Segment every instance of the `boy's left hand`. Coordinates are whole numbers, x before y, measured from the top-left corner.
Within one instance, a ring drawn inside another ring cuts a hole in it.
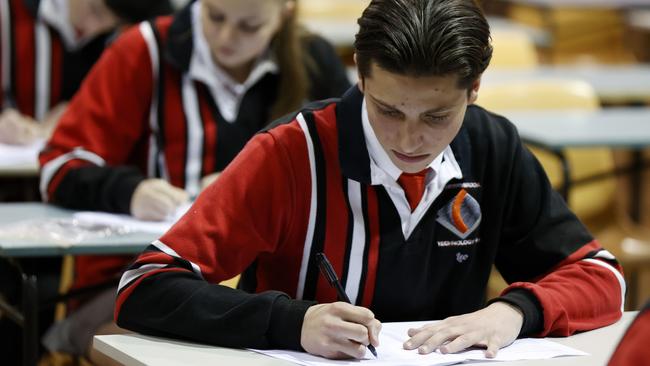
[[[512,343],[519,335],[523,322],[523,314],[519,308],[504,302],[496,302],[487,307],[472,313],[447,318],[437,323],[414,329],[409,329],[408,334],[410,338],[404,344],[404,348],[409,350],[418,348],[419,353],[426,354],[439,349],[441,353],[455,353],[472,346],[480,346],[488,348],[485,352],[487,358],[495,357],[499,349]]]

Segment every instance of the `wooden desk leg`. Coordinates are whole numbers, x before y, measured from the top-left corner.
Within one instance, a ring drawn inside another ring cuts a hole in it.
[[[36,276],[24,274],[22,276],[22,303],[24,319],[23,330],[23,365],[28,366],[36,366],[38,361],[38,351],[39,347],[38,332],[38,302],[37,283]]]

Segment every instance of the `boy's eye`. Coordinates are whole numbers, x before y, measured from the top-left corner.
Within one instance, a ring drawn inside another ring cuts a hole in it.
[[[425,118],[426,121],[430,123],[438,123],[443,122],[447,120],[449,116],[447,115],[437,115],[439,116],[433,115],[426,115]]]
[[[386,116],[390,117],[394,117],[396,118],[401,116],[401,112],[395,110],[391,110],[380,108],[379,109],[380,113]]]

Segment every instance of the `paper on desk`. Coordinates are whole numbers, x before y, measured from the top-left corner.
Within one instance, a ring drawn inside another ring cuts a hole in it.
[[[30,165],[32,164],[37,166],[39,153],[45,145],[45,140],[39,140],[29,145],[12,145],[0,143],[0,167],[8,167],[24,165]]]
[[[154,222],[138,220],[130,216],[96,212],[77,212],[70,217],[56,218],[34,218],[0,226],[0,240],[5,240],[2,247],[19,247],[32,245],[43,241],[56,243],[64,246],[68,246],[88,240],[117,236],[137,232],[161,235],[173,225],[190,207],[189,203],[179,208],[168,220],[160,222]]]
[[[133,216],[121,214],[114,214],[102,212],[86,211],[78,212],[73,215],[73,218],[84,224],[104,225],[108,227],[120,228],[124,231],[133,232],[140,232],[156,234],[163,234],[183,215],[190,209],[191,202],[181,206],[171,215],[165,221],[148,221],[136,219]]]
[[[507,361],[522,360],[545,359],[563,356],[578,356],[587,355],[587,353],[544,339],[519,339],[509,346],[499,350],[496,358],[491,359],[485,358],[483,350],[477,349],[455,354],[448,354],[444,355],[438,352],[434,352],[426,355],[420,355],[416,350],[408,351],[403,349],[402,344],[408,338],[407,333],[408,328],[416,328],[433,322],[402,322],[398,323],[383,323],[380,335],[380,345],[377,349],[378,355],[376,359],[368,352],[363,360],[331,360],[301,352],[281,350],[252,350],[269,356],[308,366],[341,365],[357,365],[362,364],[382,366],[395,365],[419,365],[426,366],[455,364],[470,361]]]

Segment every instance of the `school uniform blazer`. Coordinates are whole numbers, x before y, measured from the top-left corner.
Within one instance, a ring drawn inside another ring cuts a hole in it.
[[[231,123],[223,119],[207,86],[187,77],[193,48],[191,29],[190,6],[175,17],[161,17],[154,23],[144,22],[125,32],[104,54],[93,69],[63,116],[51,139],[40,156],[41,170],[41,190],[44,200],[74,209],[129,213],[131,197],[137,185],[146,178],[162,178],[194,195],[199,192],[201,178],[224,168],[254,134],[270,122],[270,111],[277,94],[279,74],[266,74],[243,97],[237,119]],[[344,67],[331,46],[321,38],[309,37],[304,46],[315,62],[316,70],[309,69],[312,89],[311,98],[318,99],[339,95],[350,86]],[[92,259],[92,263],[85,264],[86,257],[78,257],[79,282],[92,283],[123,268],[127,264],[122,260],[111,261],[106,257]],[[92,267],[82,271],[80,267]]]
[[[257,135],[220,177],[220,181],[202,194],[188,213],[158,240],[148,247],[124,274],[120,282],[115,314],[119,326],[142,333],[183,338],[230,347],[271,347],[300,349],[300,334],[305,310],[316,302],[335,302],[337,294],[319,273],[313,256],[320,251],[326,253],[353,303],[370,308],[380,321],[432,320],[474,311],[485,306],[485,289],[493,262],[510,285],[499,299],[519,306],[525,314],[522,335],[565,335],[614,323],[621,316],[625,286],[617,261],[594,240],[557,193],[553,191],[540,164],[522,144],[513,124],[476,106],[469,106],[461,130],[450,145],[464,178],[451,180],[407,239],[403,234],[399,216],[384,186],[371,184],[370,160],[364,138],[361,119],[362,94],[354,86],[342,98],[321,102]],[[239,291],[215,285],[243,271]]]
[[[648,346],[648,339],[650,339],[650,301],[640,311],[638,315],[630,325],[628,329],[618,345],[608,364],[610,366],[647,365],[650,361],[650,349]]]
[[[92,66],[99,58],[108,39],[107,35],[98,36],[78,50],[67,50],[58,31],[37,18],[40,0],[0,0],[0,84],[2,88],[0,95],[0,103],[3,109],[10,107],[37,120],[42,120],[50,109],[63,101],[69,100],[78,89],[83,79]]]

